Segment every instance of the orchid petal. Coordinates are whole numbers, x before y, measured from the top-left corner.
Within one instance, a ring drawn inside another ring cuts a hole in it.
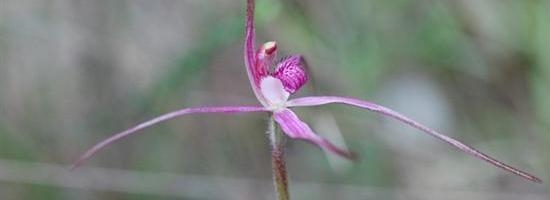
[[[262,107],[246,106],[227,106],[223,107],[205,107],[187,108],[167,113],[147,121],[139,124],[133,127],[122,132],[117,133],[110,137],[98,143],[81,155],[77,161],[73,163],[72,167],[73,169],[79,166],[83,162],[92,156],[100,150],[113,143],[119,140],[136,133],[138,131],[156,124],[161,122],[179,117],[184,115],[196,113],[233,113],[252,112],[256,112],[267,111],[267,109]]]
[[[294,99],[287,102],[287,106],[291,107],[298,106],[314,106],[332,103],[342,103],[362,108],[382,114],[393,118],[407,124],[424,132],[440,140],[453,146],[466,153],[483,160],[497,167],[534,182],[541,183],[542,180],[526,172],[520,170],[495,159],[461,142],[442,134],[423,125],[395,111],[377,104],[353,98],[333,96],[318,96],[316,97],[307,97]]]
[[[274,113],[274,117],[275,121],[279,124],[284,133],[290,137],[296,139],[302,139],[310,142],[317,145],[326,151],[334,153],[338,155],[352,160],[356,158],[355,154],[343,149],[338,147],[327,140],[315,134],[308,125],[300,120],[295,113],[290,110],[285,108],[285,109],[278,111]]]
[[[258,61],[256,57],[255,46],[255,39],[254,16],[255,4],[254,0],[247,0],[246,18],[245,29],[245,35],[246,33],[244,44],[244,59],[248,77],[253,91],[255,95],[262,105],[266,105],[265,99],[261,93],[260,88],[260,81],[262,77],[262,73],[263,69],[258,69],[258,67],[262,68],[263,65],[259,66]]]

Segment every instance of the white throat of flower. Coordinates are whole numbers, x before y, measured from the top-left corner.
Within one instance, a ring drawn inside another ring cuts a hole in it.
[[[280,110],[286,107],[286,103],[290,94],[290,93],[286,91],[281,80],[278,79],[272,76],[265,76],[260,82],[260,88],[263,95],[267,101],[268,106],[266,107],[269,109],[273,111],[274,111]]]

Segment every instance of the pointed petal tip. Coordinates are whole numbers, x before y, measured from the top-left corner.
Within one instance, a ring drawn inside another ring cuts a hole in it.
[[[545,183],[541,180],[541,179],[536,177],[532,177],[532,179],[531,180],[536,183],[541,184]]]
[[[74,163],[72,164],[71,165],[68,170],[72,172],[73,171],[81,165],[78,163]]]
[[[97,145],[93,147],[80,156],[77,160],[73,162],[69,169],[69,171],[72,171],[79,167],[99,150]],[[99,148],[101,148],[104,146],[100,145]]]
[[[521,172],[523,173],[517,175],[522,176],[520,177],[524,178],[532,182],[540,184],[544,184],[543,183],[542,179],[539,178],[533,175]]]
[[[323,139],[316,144],[320,146],[320,147],[330,152],[347,159],[356,162],[354,161],[358,161],[358,154],[352,151],[347,150],[336,146],[326,139]]]

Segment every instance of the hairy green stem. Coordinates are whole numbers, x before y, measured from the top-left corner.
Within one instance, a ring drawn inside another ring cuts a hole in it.
[[[269,121],[268,132],[272,149],[271,153],[272,165],[272,171],[273,179],[277,197],[278,200],[289,200],[288,183],[286,165],[284,158],[284,135],[278,131],[277,126],[272,116]]]

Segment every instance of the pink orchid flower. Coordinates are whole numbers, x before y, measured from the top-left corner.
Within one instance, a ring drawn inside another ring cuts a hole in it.
[[[276,61],[277,47],[276,42],[272,41],[263,44],[259,49],[255,51],[255,39],[254,16],[255,5],[254,0],[247,0],[244,49],[244,59],[247,73],[253,92],[262,106],[230,106],[186,108],[168,113],[139,124],[129,129],[114,135],[100,142],[87,151],[74,163],[73,168],[77,166],[100,150],[112,143],[133,134],[138,131],[164,121],[190,114],[201,113],[234,113],[257,112],[271,112],[274,119],[288,137],[307,141],[316,145],[324,150],[349,159],[355,159],[355,154],[337,146],[313,132],[311,128],[298,117],[290,108],[304,106],[315,106],[332,103],[345,104],[372,111],[393,118],[451,145],[466,153],[483,160],[497,167],[531,181],[541,183],[541,179],[513,167],[495,159],[461,142],[437,132],[397,112],[383,106],[370,102],[348,97],[330,96],[314,96],[298,98],[289,100],[289,96],[299,90],[308,80],[308,76],[305,70],[305,63],[303,57],[299,55],[291,55]]]

